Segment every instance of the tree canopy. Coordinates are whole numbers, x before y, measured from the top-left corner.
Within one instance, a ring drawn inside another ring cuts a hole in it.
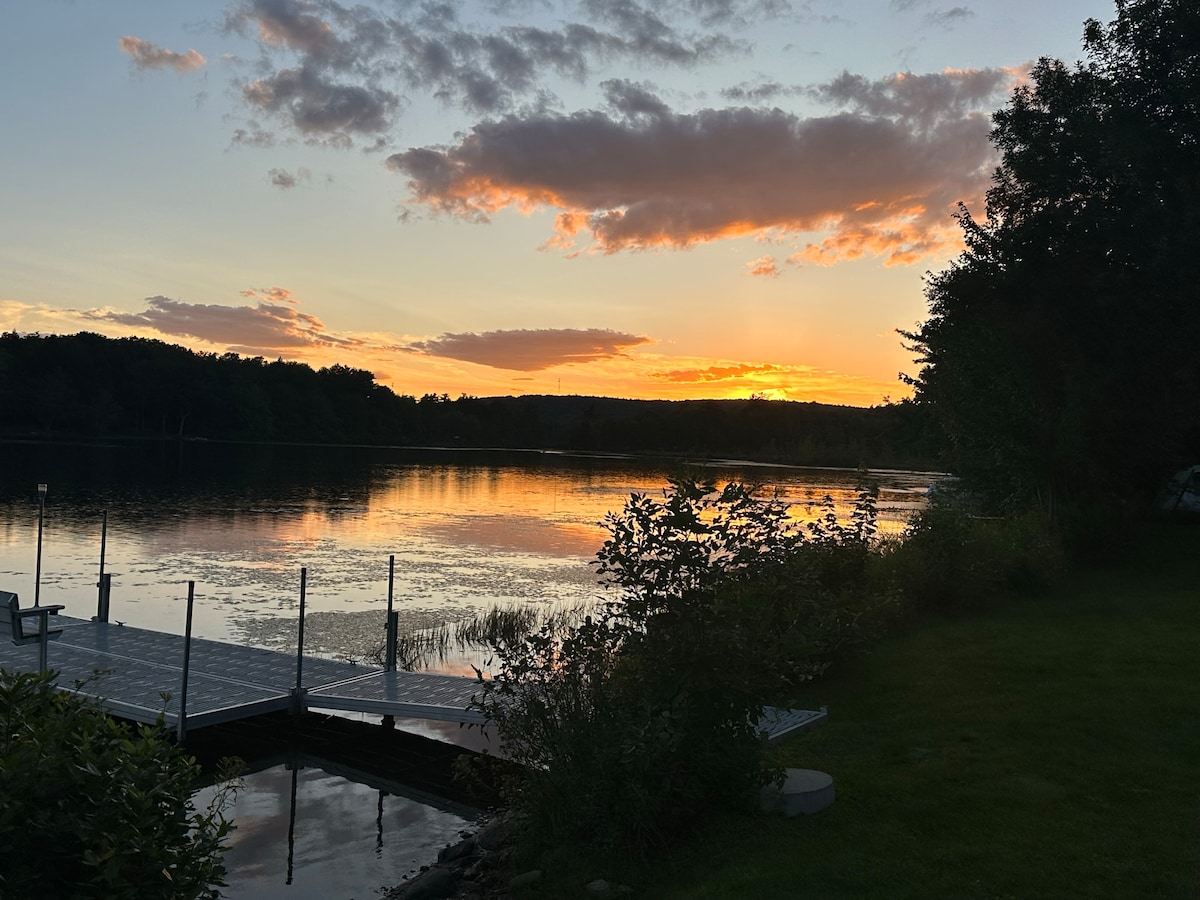
[[[927,278],[928,319],[915,333],[903,332],[924,365],[913,382],[918,403],[931,408],[950,441],[953,466],[998,506],[1039,500],[1049,506],[1100,491],[1142,496],[1200,451],[1200,286],[1192,258],[1200,244],[1200,6],[1192,0],[1116,0],[1117,18],[1107,25],[1088,19],[1083,30],[1084,61],[1072,66],[1044,57],[995,118],[991,139],[1002,154],[982,222],[960,207],[966,250],[945,270]]]

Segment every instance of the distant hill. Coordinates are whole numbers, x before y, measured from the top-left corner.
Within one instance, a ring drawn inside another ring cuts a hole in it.
[[[935,466],[938,452],[920,409],[910,402],[867,408],[768,400],[623,400],[599,397],[534,395],[490,398],[403,395],[376,383],[371,372],[338,365],[316,370],[305,364],[239,356],[198,353],[179,346],[142,338],[111,339],[88,332],[69,336],[0,334],[0,435],[11,437],[97,436],[275,442],[550,449],[748,459],[810,465]]]

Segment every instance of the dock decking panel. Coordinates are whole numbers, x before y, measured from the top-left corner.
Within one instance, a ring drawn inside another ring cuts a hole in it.
[[[107,654],[76,647],[58,647],[51,643],[48,655],[48,666],[57,671],[60,688],[93,697],[111,711],[143,723],[154,723],[161,712],[169,725],[177,722],[181,689],[181,671],[129,658],[115,658]],[[221,720],[224,712],[253,705],[262,710],[287,708],[289,693],[192,672],[188,678],[188,720],[196,726],[211,720]],[[0,648],[0,667],[32,672],[37,666],[37,646],[9,647]],[[163,692],[171,695],[165,702],[162,696]]]
[[[376,671],[344,683],[313,689],[306,694],[307,707],[335,709],[467,723],[483,723],[484,719],[480,711],[468,708],[473,698],[482,689],[475,679],[457,676],[399,671]]]
[[[798,734],[824,722],[828,716],[826,710],[784,709],[773,707],[766,707],[758,725],[759,729],[768,741],[773,742],[794,734]]]
[[[257,686],[267,686],[283,693],[295,687],[295,654],[198,638],[192,638],[189,662],[190,677],[201,674]],[[74,620],[58,640],[51,644],[52,659],[55,645],[78,648],[125,659],[135,660],[181,671],[184,637],[134,627],[84,621]],[[302,668],[303,686],[312,687],[352,678],[378,669],[342,661],[305,657]]]

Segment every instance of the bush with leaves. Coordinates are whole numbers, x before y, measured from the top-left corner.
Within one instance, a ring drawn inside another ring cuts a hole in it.
[[[888,558],[888,568],[911,608],[942,611],[976,609],[1018,592],[1029,593],[1046,589],[1058,579],[1067,565],[1058,531],[1045,512],[1035,509],[1002,517],[984,517],[976,514],[968,499],[951,496],[936,499],[913,517],[902,538]]]
[[[171,898],[217,897],[223,881],[222,843],[232,827],[222,814],[234,783],[229,781],[206,811],[197,811],[189,801],[200,770],[161,726],[132,728],[109,717],[93,702],[54,689],[53,675],[15,674],[0,669],[0,844],[5,852],[0,870],[0,898]]]
[[[718,491],[714,484],[677,479],[660,500],[637,493],[604,521],[610,535],[598,554],[599,572],[616,595],[580,621],[551,620],[523,641],[496,644],[499,667],[478,704],[498,728],[508,756],[525,767],[511,798],[539,839],[556,842],[579,840],[645,855],[700,825],[716,810],[746,805],[774,774],[764,765],[764,743],[756,728],[765,704],[786,698],[793,687],[821,673],[837,653],[862,640],[870,625],[895,599],[873,583],[874,493],[865,489],[851,525],[840,525],[827,499],[825,516],[806,529],[789,517],[786,503],[759,497],[753,487],[733,482]]]

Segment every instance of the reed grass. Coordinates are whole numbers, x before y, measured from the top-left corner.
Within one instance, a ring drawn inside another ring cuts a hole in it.
[[[470,618],[401,633],[397,636],[397,668],[409,671],[428,669],[465,654],[479,655],[497,647],[517,644],[530,634],[546,627],[560,627],[581,619],[591,607],[586,605],[547,605],[516,604],[492,607]],[[383,665],[386,649],[381,640],[368,655],[375,664]]]

